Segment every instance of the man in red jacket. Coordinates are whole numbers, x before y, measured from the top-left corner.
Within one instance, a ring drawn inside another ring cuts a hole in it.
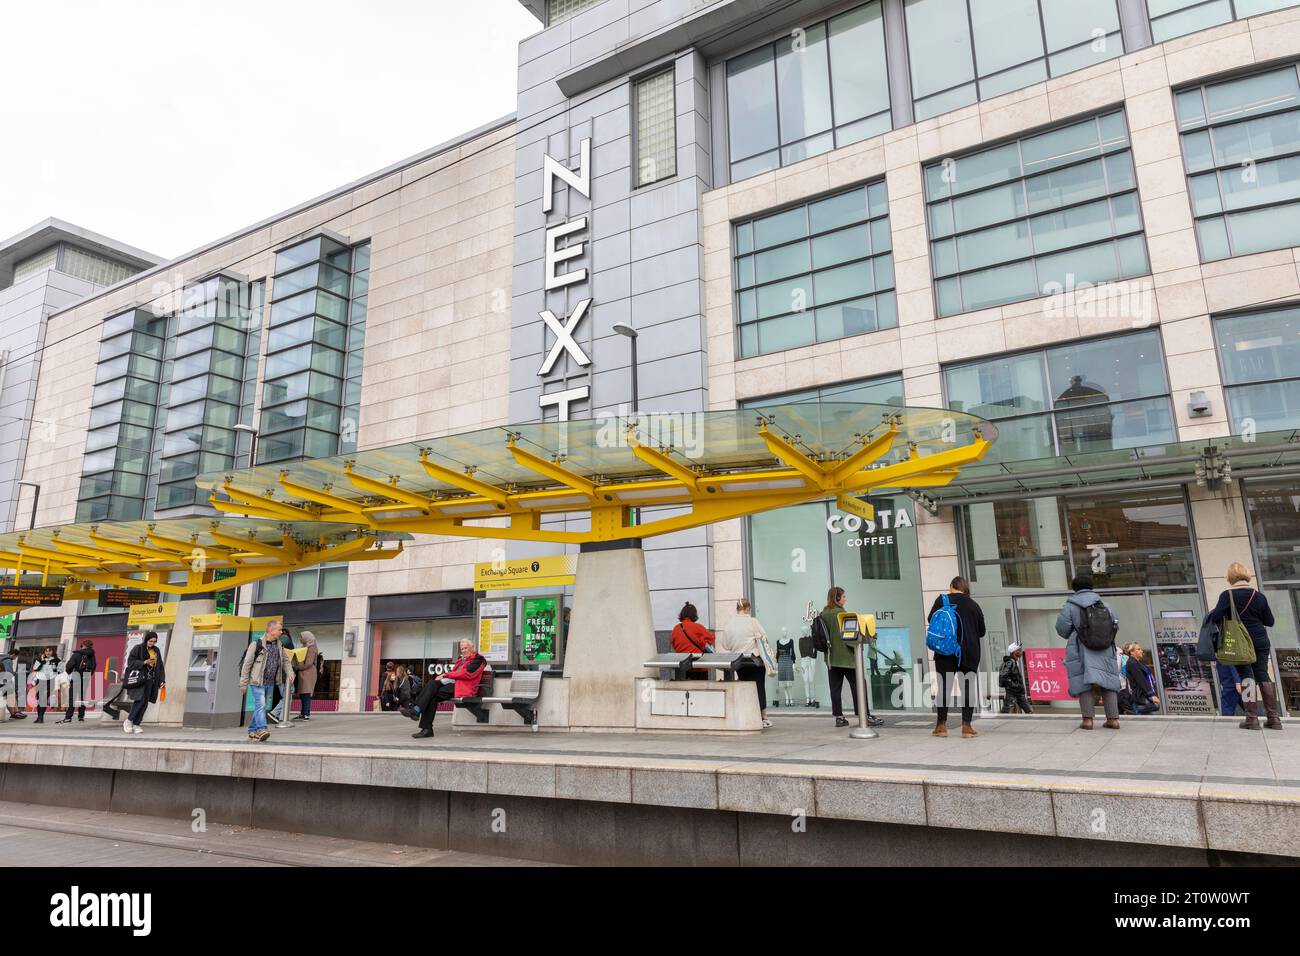
[[[434,736],[432,725],[439,704],[444,700],[476,696],[485,670],[486,660],[477,650],[473,641],[467,639],[460,642],[460,656],[453,666],[437,679],[429,681],[421,691],[412,707],[401,707],[401,713],[408,718],[419,721],[420,730],[412,735],[416,740]]]

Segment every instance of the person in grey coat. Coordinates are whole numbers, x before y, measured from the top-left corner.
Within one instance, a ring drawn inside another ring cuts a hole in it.
[[[1105,606],[1117,631],[1118,620],[1093,589],[1093,582],[1089,575],[1081,573],[1075,576],[1072,582],[1073,595],[1061,609],[1055,626],[1058,634],[1067,640],[1065,660],[1070,695],[1078,699],[1082,716],[1081,729],[1092,730],[1095,713],[1095,697],[1099,692],[1102,696],[1106,718],[1104,726],[1109,729],[1118,729],[1118,691],[1122,688],[1117,656],[1113,646],[1103,650],[1093,650],[1085,647],[1079,637],[1079,630],[1082,625],[1084,609],[1100,602]]]

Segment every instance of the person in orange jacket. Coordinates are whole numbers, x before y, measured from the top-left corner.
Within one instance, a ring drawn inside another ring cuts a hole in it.
[[[671,642],[674,652],[697,655],[713,652],[716,639],[713,632],[698,623],[698,612],[694,605],[687,601],[679,613],[679,622],[674,628],[671,635]],[[689,676],[693,679],[707,679],[708,675],[707,671],[692,671]]]

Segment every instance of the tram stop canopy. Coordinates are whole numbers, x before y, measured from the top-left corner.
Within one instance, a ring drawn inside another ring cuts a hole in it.
[[[972,415],[938,409],[861,404],[810,403],[699,413],[646,413],[578,421],[513,425],[343,455],[201,476],[197,486],[210,492],[210,504],[220,512],[283,522],[347,527],[371,533],[399,532],[580,544],[648,537],[832,496],[843,510],[870,519],[871,506],[857,497],[881,489],[919,489],[945,486],[956,478],[961,467],[983,459],[997,435],[996,427]],[[648,517],[633,510],[658,508]],[[563,514],[569,521],[544,521]]]

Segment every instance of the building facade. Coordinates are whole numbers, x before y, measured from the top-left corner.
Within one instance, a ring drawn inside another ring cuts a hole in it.
[[[105,515],[193,513],[186,481],[203,471],[373,448],[495,425],[651,411],[691,412],[839,401],[951,408],[994,420],[1000,432],[992,457],[951,488],[879,497],[871,524],[820,502],[645,542],[656,628],[666,634],[687,599],[716,627],[748,596],[773,640],[797,650],[807,614],[835,583],[883,629],[870,667],[876,708],[917,706],[906,691],[926,673],[925,610],[957,573],[968,577],[990,623],[981,668],[991,675],[1012,639],[1032,649],[1038,700],[1053,707],[1060,646],[1051,626],[1075,572],[1089,571],[1122,620],[1122,638],[1145,646],[1173,714],[1213,710],[1213,674],[1192,661],[1185,641],[1220,591],[1229,561],[1253,567],[1279,618],[1273,635],[1283,676],[1295,669],[1300,598],[1300,259],[1300,6],[1276,0],[1004,0],[833,1],[534,0],[540,31],[520,43],[517,114],[89,298],[49,319],[50,340],[33,413],[72,421],[54,444],[28,451],[23,478],[42,485],[39,524]],[[338,707],[370,707],[384,660],[436,666],[473,627],[473,563],[545,556],[539,546],[424,538],[386,565],[311,569],[243,590],[241,603],[313,629],[336,664]],[[820,661],[769,688],[796,704],[828,695]],[[63,609],[61,634],[70,639],[90,614]]]

